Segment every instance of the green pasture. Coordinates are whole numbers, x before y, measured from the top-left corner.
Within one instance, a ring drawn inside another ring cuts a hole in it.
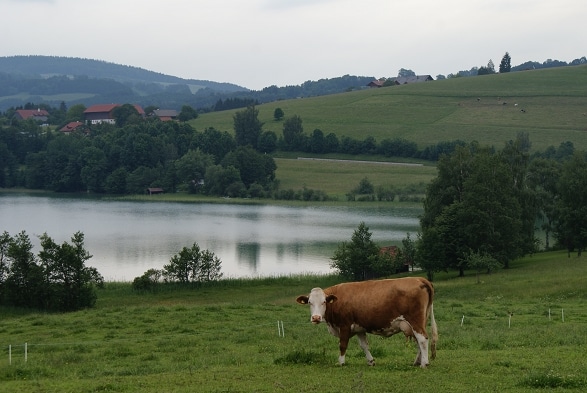
[[[326,287],[340,281],[335,276],[302,276],[227,280],[208,286],[190,289],[161,289],[158,293],[139,294],[132,291],[129,283],[109,283],[100,291],[96,308],[67,314],[55,314],[0,308],[0,392],[395,392],[532,392],[539,391],[578,392],[587,390],[587,361],[585,357],[587,322],[585,277],[587,269],[584,259],[561,252],[537,254],[512,263],[511,268],[477,278],[473,272],[459,279],[454,272],[438,274],[434,282],[436,290],[435,312],[440,334],[437,357],[426,370],[411,366],[416,354],[415,344],[398,335],[387,339],[369,336],[376,367],[368,367],[355,338],[351,340],[345,367],[337,366],[337,340],[328,334],[326,326],[309,324],[309,308],[296,304],[294,298],[316,286]],[[12,345],[12,365],[8,361],[8,345]],[[27,343],[27,361],[24,360],[24,343]]]
[[[501,148],[506,141],[514,139],[519,132],[528,132],[534,149],[542,150],[551,145],[557,147],[561,142],[571,141],[578,149],[587,149],[587,66],[575,66],[462,78],[456,78],[417,84],[356,91],[332,95],[280,101],[259,105],[259,119],[264,123],[264,130],[271,130],[281,135],[283,123],[273,120],[273,111],[278,107],[284,111],[286,116],[298,115],[302,118],[304,130],[308,135],[315,129],[321,129],[325,134],[334,133],[339,137],[347,136],[362,140],[369,135],[379,140],[398,137],[416,142],[420,148],[440,142],[459,139],[468,142],[475,141]],[[233,132],[233,116],[236,110],[202,114],[190,123],[200,132],[207,127],[213,127],[219,130]]]
[[[416,164],[409,164],[382,162],[374,162],[350,160],[326,159],[292,159],[276,158],[275,161],[277,166],[276,177],[279,181],[280,189],[290,189],[298,190],[305,187],[316,190],[321,190],[332,196],[338,197],[339,200],[344,200],[345,195],[358,185],[361,180],[366,177],[375,186],[392,186],[398,189],[420,184],[428,184],[436,175],[436,167]]]

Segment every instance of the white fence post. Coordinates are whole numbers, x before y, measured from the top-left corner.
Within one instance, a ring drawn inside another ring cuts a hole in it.
[[[12,350],[11,345],[9,345],[8,350],[8,355],[9,365],[11,365],[11,360]]]

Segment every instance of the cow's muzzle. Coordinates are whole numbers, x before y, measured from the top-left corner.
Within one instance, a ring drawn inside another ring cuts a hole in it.
[[[318,324],[322,321],[322,317],[319,315],[312,315],[311,320],[312,323],[314,324]]]

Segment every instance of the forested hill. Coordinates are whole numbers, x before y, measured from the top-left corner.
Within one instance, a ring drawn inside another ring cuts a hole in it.
[[[0,111],[23,106],[28,103],[39,104],[43,103],[56,107],[63,102],[68,106],[77,104],[89,105],[114,102],[138,104],[144,106],[153,105],[162,108],[179,110],[185,104],[202,111],[231,109],[243,107],[251,103],[260,103],[293,98],[332,94],[364,87],[375,78],[371,76],[344,76],[336,78],[305,82],[301,85],[280,87],[270,86],[260,91],[253,91],[235,84],[191,79],[184,79],[151,71],[136,67],[121,65],[97,60],[50,56],[13,56],[0,58]]]
[[[12,56],[10,57],[0,57],[0,72],[17,75],[30,78],[41,77],[45,78],[53,76],[85,76],[98,79],[110,79],[122,82],[156,83],[193,85],[218,91],[231,92],[247,90],[246,88],[230,83],[222,83],[203,80],[185,79],[147,70],[137,67],[122,65],[99,60],[51,56]]]

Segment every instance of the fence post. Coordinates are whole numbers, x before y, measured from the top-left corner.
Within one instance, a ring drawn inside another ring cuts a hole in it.
[[[11,345],[9,345],[8,350],[8,355],[9,365],[11,365],[11,358],[12,350]]]
[[[26,342],[25,341],[24,348],[24,359],[25,363],[27,362],[28,358],[28,346]]]

